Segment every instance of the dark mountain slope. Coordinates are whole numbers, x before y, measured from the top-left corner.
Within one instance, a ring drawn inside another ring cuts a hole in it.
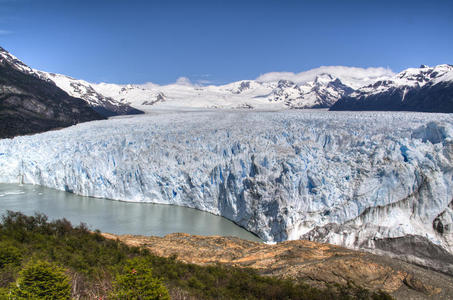
[[[22,72],[15,68],[4,59],[0,59],[0,138],[5,138],[14,136],[41,132],[57,128],[70,126],[82,122],[94,120],[105,119],[87,105],[85,101],[72,97],[52,83],[40,79],[35,76]]]
[[[430,112],[453,113],[453,66],[449,65],[441,65],[431,68],[424,66],[418,69],[409,69],[402,72],[390,80],[379,81],[372,85],[364,87],[347,96],[343,97],[332,106],[329,110],[349,110],[353,111],[366,110],[395,111],[409,111]]]
[[[343,97],[332,106],[329,110],[344,110],[359,111],[363,110],[398,111],[440,112],[443,113],[453,113],[453,83],[444,82],[431,86],[425,86],[421,88],[411,90],[403,97],[404,90],[396,88],[383,93],[356,97],[351,96]]]

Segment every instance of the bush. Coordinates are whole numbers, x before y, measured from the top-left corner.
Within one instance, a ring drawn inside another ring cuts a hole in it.
[[[4,268],[5,266],[10,265],[19,266],[21,262],[22,258],[22,254],[20,250],[17,248],[13,246],[9,245],[5,243],[0,243],[0,268]]]
[[[153,276],[150,264],[145,258],[135,258],[127,261],[122,273],[117,275],[114,284],[115,291],[111,298],[128,299],[154,299],[165,300],[170,299],[169,294],[167,289],[160,279]]]
[[[7,299],[9,299],[9,290],[6,288],[0,288],[0,300]]]
[[[11,294],[12,298],[39,299],[69,299],[71,295],[71,289],[70,280],[63,269],[57,266],[44,261],[30,262],[19,274],[19,276],[15,284],[11,290]]]

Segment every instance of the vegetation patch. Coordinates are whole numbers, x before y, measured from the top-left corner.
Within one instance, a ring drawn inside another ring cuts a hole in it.
[[[100,232],[91,233],[85,224],[73,227],[70,222],[64,219],[51,221],[44,215],[26,216],[17,212],[9,212],[1,218],[0,228],[0,299],[102,299],[264,299],[392,299],[388,294],[371,292],[354,286],[332,286],[325,289],[314,288],[302,282],[259,275],[255,270],[229,267],[220,265],[210,266],[199,266],[180,262],[174,258],[164,258],[153,255],[146,249],[128,246],[117,240],[110,240],[101,236]]]

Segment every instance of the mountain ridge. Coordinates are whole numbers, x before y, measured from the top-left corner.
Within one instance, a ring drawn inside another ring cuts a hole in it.
[[[83,100],[72,97],[49,81],[43,80],[35,76],[30,72],[30,68],[24,64],[19,63],[15,61],[13,56],[5,58],[5,55],[0,55],[0,138],[10,138],[19,135],[36,133],[58,128],[70,126],[82,122],[105,119],[89,107]],[[4,53],[0,49],[0,54]],[[10,59],[13,59],[12,65]]]
[[[340,99],[329,109],[334,110],[377,110],[400,111],[442,112],[447,113],[453,113],[453,65],[442,64],[434,67],[430,67],[423,65],[419,68],[410,68],[403,71],[389,79],[377,81],[373,84],[367,85]]]
[[[88,82],[81,80],[77,80],[65,75],[50,73],[33,69],[3,48],[0,46],[0,58],[5,61],[11,66],[17,70],[27,75],[35,77],[46,82],[54,84],[58,87],[63,90],[69,95],[75,98],[79,98],[85,101],[89,105],[98,113],[104,117],[108,117],[127,114],[140,114],[144,112],[132,107],[131,107],[126,103],[121,103],[112,99],[99,94],[94,90]]]

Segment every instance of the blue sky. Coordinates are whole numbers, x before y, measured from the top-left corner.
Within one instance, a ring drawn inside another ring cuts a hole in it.
[[[397,72],[408,67],[417,67],[421,64],[434,65],[444,63],[453,64],[453,1],[401,1],[371,0],[301,1],[279,0],[244,1],[228,0],[191,1],[83,0],[0,0],[0,45],[34,68],[60,73],[94,82],[135,83],[153,82],[161,84],[175,82],[177,78],[183,76],[197,82],[218,84],[243,79],[253,79],[264,73],[275,71],[299,72],[324,65],[338,65],[364,67],[388,67]]]

